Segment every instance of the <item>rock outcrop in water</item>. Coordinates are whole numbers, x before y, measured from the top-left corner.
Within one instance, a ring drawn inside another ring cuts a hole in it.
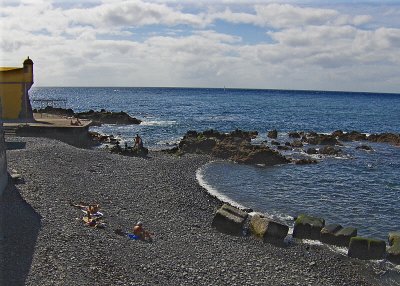
[[[400,134],[388,133],[383,133],[381,134],[371,134],[367,139],[368,141],[382,143],[387,143],[391,144],[395,146],[400,146]]]
[[[226,159],[245,164],[264,164],[269,166],[278,164],[289,163],[290,161],[279,153],[264,145],[251,145],[251,139],[257,137],[257,132],[249,132],[237,130],[227,134],[212,130],[202,132],[190,131],[189,130],[180,142],[176,151],[179,151],[183,153],[197,153],[208,154],[222,159]]]
[[[34,110],[34,112],[41,113],[55,114],[56,115],[71,117],[76,117],[82,119],[87,119],[92,121],[92,125],[111,124],[129,125],[130,124],[140,124],[141,120],[132,117],[124,111],[118,112],[113,112],[102,109],[99,111],[90,110],[86,112],[75,113],[72,109],[66,109],[47,106],[45,109]]]

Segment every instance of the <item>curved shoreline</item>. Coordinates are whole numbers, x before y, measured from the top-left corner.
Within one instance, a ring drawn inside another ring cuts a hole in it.
[[[211,220],[220,203],[196,182],[196,170],[213,159],[207,156],[187,155],[180,158],[159,153],[150,153],[149,158],[126,157],[107,153],[100,150],[79,149],[51,139],[14,137],[14,141],[23,141],[27,143],[25,149],[7,151],[9,169],[17,169],[27,182],[16,187],[23,197],[41,217],[41,227],[34,247],[31,268],[23,283],[13,285],[86,285],[90,284],[101,285],[230,285],[234,284],[243,285],[390,285],[381,268],[368,262],[351,259],[334,253],[324,246],[296,244],[283,248],[270,245],[249,237],[236,237],[222,234],[211,227]],[[94,229],[84,226],[79,218],[80,212],[68,205],[69,200],[90,200],[100,203],[107,225],[106,230]],[[138,220],[144,221],[145,226],[156,233],[154,242],[150,244],[126,239],[114,234],[113,229],[118,228],[129,229]],[[86,253],[90,254],[91,259],[87,260]]]
[[[204,188],[206,192],[217,199],[222,203],[227,203],[231,205],[240,209],[246,209],[246,207],[224,195],[219,192],[205,181],[204,178],[203,174],[201,174],[202,171],[207,165],[220,160],[215,160],[208,162],[196,170],[196,179],[201,187]]]

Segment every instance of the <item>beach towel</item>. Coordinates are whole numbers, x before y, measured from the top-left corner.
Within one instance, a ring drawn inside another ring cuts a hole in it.
[[[130,233],[127,233],[128,238],[132,240],[139,240],[140,238],[140,237]]]
[[[99,212],[93,213],[91,213],[91,216],[96,217],[102,217],[103,215],[103,213],[102,213],[98,211]],[[85,209],[81,209],[83,213],[84,212],[86,215],[87,211],[86,209]]]

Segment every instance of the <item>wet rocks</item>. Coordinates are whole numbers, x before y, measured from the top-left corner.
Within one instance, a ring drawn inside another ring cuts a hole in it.
[[[86,119],[91,120],[93,125],[110,124],[119,124],[123,125],[134,124],[140,124],[141,120],[132,117],[125,112],[121,111],[122,112],[113,112],[102,109],[99,111],[90,110],[86,112],[75,113],[72,109],[57,108],[55,107],[47,106],[46,108],[33,111],[35,112],[52,114],[69,117],[77,117],[81,119]]]
[[[348,256],[353,258],[357,258],[365,260],[374,259],[381,259],[384,257],[386,250],[386,245],[384,241],[380,240],[372,239],[361,237],[352,237],[350,240],[348,252]]]
[[[303,147],[303,143],[302,142],[298,140],[294,140],[291,144],[291,147],[295,148],[299,148]]]
[[[278,134],[277,130],[275,129],[270,131],[267,133],[267,136],[272,139],[276,139]]]
[[[316,145],[329,145],[333,146],[336,145],[340,145],[339,141],[335,138],[335,136],[323,134],[319,134],[314,132],[310,132],[312,133],[308,133],[304,138],[303,136],[303,141],[304,141],[309,144]]]
[[[314,154],[318,154],[318,150],[317,152],[316,148],[313,148],[311,147],[307,149],[306,152],[306,153],[310,155]]]
[[[45,113],[57,115],[62,116],[71,117],[75,115],[75,114],[73,110],[69,108],[67,109],[55,107],[49,106],[44,107],[46,108],[40,109],[34,109],[33,112],[36,113]]]
[[[291,138],[301,138],[301,134],[298,132],[289,132],[288,136]]]
[[[213,130],[211,130],[202,132],[188,131],[179,144],[179,151],[185,153],[194,153],[209,154],[218,158],[232,160],[239,163],[248,164],[264,164],[269,166],[278,164],[289,163],[289,160],[283,156],[277,151],[271,149],[264,145],[252,145],[250,140],[258,134],[255,132],[249,132],[238,130],[236,130],[230,133],[220,133]]]
[[[326,146],[319,149],[319,151],[320,154],[331,156],[336,156],[340,155],[342,151],[341,150],[340,148],[336,148],[332,146]]]
[[[99,125],[104,124],[118,124],[123,125],[136,124],[140,124],[141,120],[132,117],[125,112],[122,111],[118,112],[112,112],[101,109],[100,111],[88,110],[90,111],[86,112],[77,113],[76,116],[82,119],[86,119],[94,121],[93,122],[93,124]]]
[[[325,225],[325,221],[323,218],[319,218],[311,216],[304,214],[300,214],[296,219],[295,221],[293,233],[293,237],[301,239],[308,239],[319,240],[320,238],[320,233],[322,229]]]
[[[293,162],[297,165],[315,164],[319,162],[318,161],[314,159],[307,158],[303,158],[301,159],[293,160]]]
[[[237,208],[231,206],[225,203],[220,209],[218,209],[216,213],[212,222],[212,226],[221,232],[232,235],[240,236],[244,234],[243,233],[244,224],[248,216],[247,213]]]
[[[357,145],[356,149],[367,151],[374,151],[373,148],[367,145],[363,145],[365,144],[358,146]]]
[[[362,132],[354,131],[348,132],[346,133],[340,130],[336,130],[338,131],[334,131],[331,135],[338,138],[339,140],[344,141],[359,141],[366,140],[367,138],[366,134],[360,133]]]
[[[371,135],[367,137],[368,141],[382,143],[387,143],[391,144],[395,146],[400,146],[400,134],[388,133],[384,133],[380,134],[371,134]]]

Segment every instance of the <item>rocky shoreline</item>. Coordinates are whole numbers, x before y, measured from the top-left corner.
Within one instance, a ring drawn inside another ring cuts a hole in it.
[[[44,113],[51,114],[73,118],[74,117],[81,119],[91,120],[93,126],[100,126],[103,124],[118,124],[123,125],[136,124],[140,124],[142,121],[136,118],[132,117],[124,111],[117,112],[113,112],[102,109],[98,111],[91,110],[83,112],[75,112],[71,109],[58,108],[56,107],[48,106],[43,109],[36,110],[38,109],[33,110],[34,113]]]
[[[6,237],[3,241],[3,278],[4,285],[259,285],[393,285],[399,278],[382,264],[351,259],[331,250],[326,246],[293,243],[285,247],[278,247],[250,237],[237,237],[220,233],[211,226],[213,216],[222,203],[209,195],[196,181],[195,173],[198,168],[213,159],[208,155],[186,154],[182,156],[169,155],[158,152],[150,152],[146,158],[122,156],[98,150],[79,149],[52,139],[14,137],[9,139],[15,143],[26,142],[24,148],[7,151],[8,166],[21,174],[25,182],[8,190],[8,212]],[[72,201],[87,201],[99,203],[105,216],[106,229],[95,229],[85,226],[80,219],[82,214],[68,204]],[[129,240],[115,234],[113,230],[119,228],[128,230],[139,220],[143,221],[146,227],[155,232],[154,243],[149,243]],[[29,233],[19,222],[37,222],[39,218],[40,224],[29,224],[35,229]],[[24,240],[29,240],[31,247],[27,249],[23,247]],[[21,265],[21,254],[25,258]]]

